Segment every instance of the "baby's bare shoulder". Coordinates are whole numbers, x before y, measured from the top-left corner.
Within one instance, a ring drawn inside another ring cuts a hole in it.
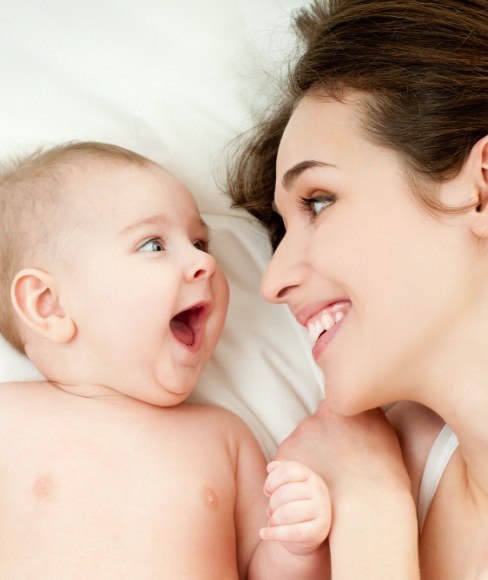
[[[222,407],[212,404],[205,404],[189,402],[186,402],[179,405],[179,408],[183,410],[186,413],[193,414],[200,417],[203,421],[213,420],[217,420],[225,422],[229,422],[229,424],[239,424],[243,423],[236,413],[224,407]]]
[[[185,403],[180,406],[184,413],[188,414],[191,421],[196,421],[211,431],[215,431],[221,434],[225,432],[229,434],[235,434],[241,437],[246,437],[252,433],[246,423],[236,414],[228,409],[212,405],[206,405]]]
[[[26,381],[14,381],[10,382],[4,382],[0,383],[0,397],[4,396],[4,394],[15,393],[21,392],[35,388],[36,385],[41,384],[45,384],[47,381],[32,381],[34,382]]]
[[[215,438],[216,444],[221,443],[225,445],[232,456],[236,457],[243,447],[255,449],[258,449],[258,443],[254,434],[246,422],[236,414],[228,409],[212,405],[198,405],[185,403],[181,408],[187,413],[191,423],[197,425],[201,432],[206,434],[206,438]]]
[[[16,382],[6,382],[0,383],[0,413],[10,413],[12,408],[17,405],[21,406],[30,400],[40,397],[42,398],[47,392],[47,381],[35,381],[31,382],[27,381],[20,381]]]

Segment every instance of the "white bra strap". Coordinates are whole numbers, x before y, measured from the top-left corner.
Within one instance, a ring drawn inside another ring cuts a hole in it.
[[[419,530],[421,532],[423,528],[427,514],[443,473],[451,457],[458,445],[458,440],[456,436],[446,424],[437,437],[432,447],[427,460],[422,477],[418,498],[417,512],[418,516]]]

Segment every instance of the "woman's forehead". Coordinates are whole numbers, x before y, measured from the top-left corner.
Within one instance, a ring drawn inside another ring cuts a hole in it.
[[[277,173],[280,180],[295,164],[315,162],[337,164],[337,155],[344,150],[352,138],[359,135],[357,114],[351,103],[334,100],[324,100],[313,97],[305,97],[299,103],[292,114],[283,134],[278,151],[277,160]]]

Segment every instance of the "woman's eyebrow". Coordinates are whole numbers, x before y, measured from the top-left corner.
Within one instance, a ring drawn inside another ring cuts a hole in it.
[[[206,223],[202,217],[199,217],[198,222],[198,223],[205,231],[208,236],[210,233],[210,228],[208,224]]]
[[[293,184],[300,175],[305,171],[312,168],[319,167],[337,167],[330,163],[313,160],[306,160],[296,164],[286,171],[282,178],[282,185],[284,189],[288,190]]]

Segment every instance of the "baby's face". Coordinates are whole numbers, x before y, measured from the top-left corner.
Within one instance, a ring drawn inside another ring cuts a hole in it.
[[[62,249],[62,265],[56,273],[63,306],[78,328],[73,347],[78,347],[82,364],[90,364],[86,382],[107,386],[137,399],[162,406],[178,404],[190,394],[221,333],[228,304],[228,286],[214,259],[208,252],[208,232],[190,192],[176,178],[159,167],[100,163],[76,174],[77,178],[68,187],[75,224]]]

